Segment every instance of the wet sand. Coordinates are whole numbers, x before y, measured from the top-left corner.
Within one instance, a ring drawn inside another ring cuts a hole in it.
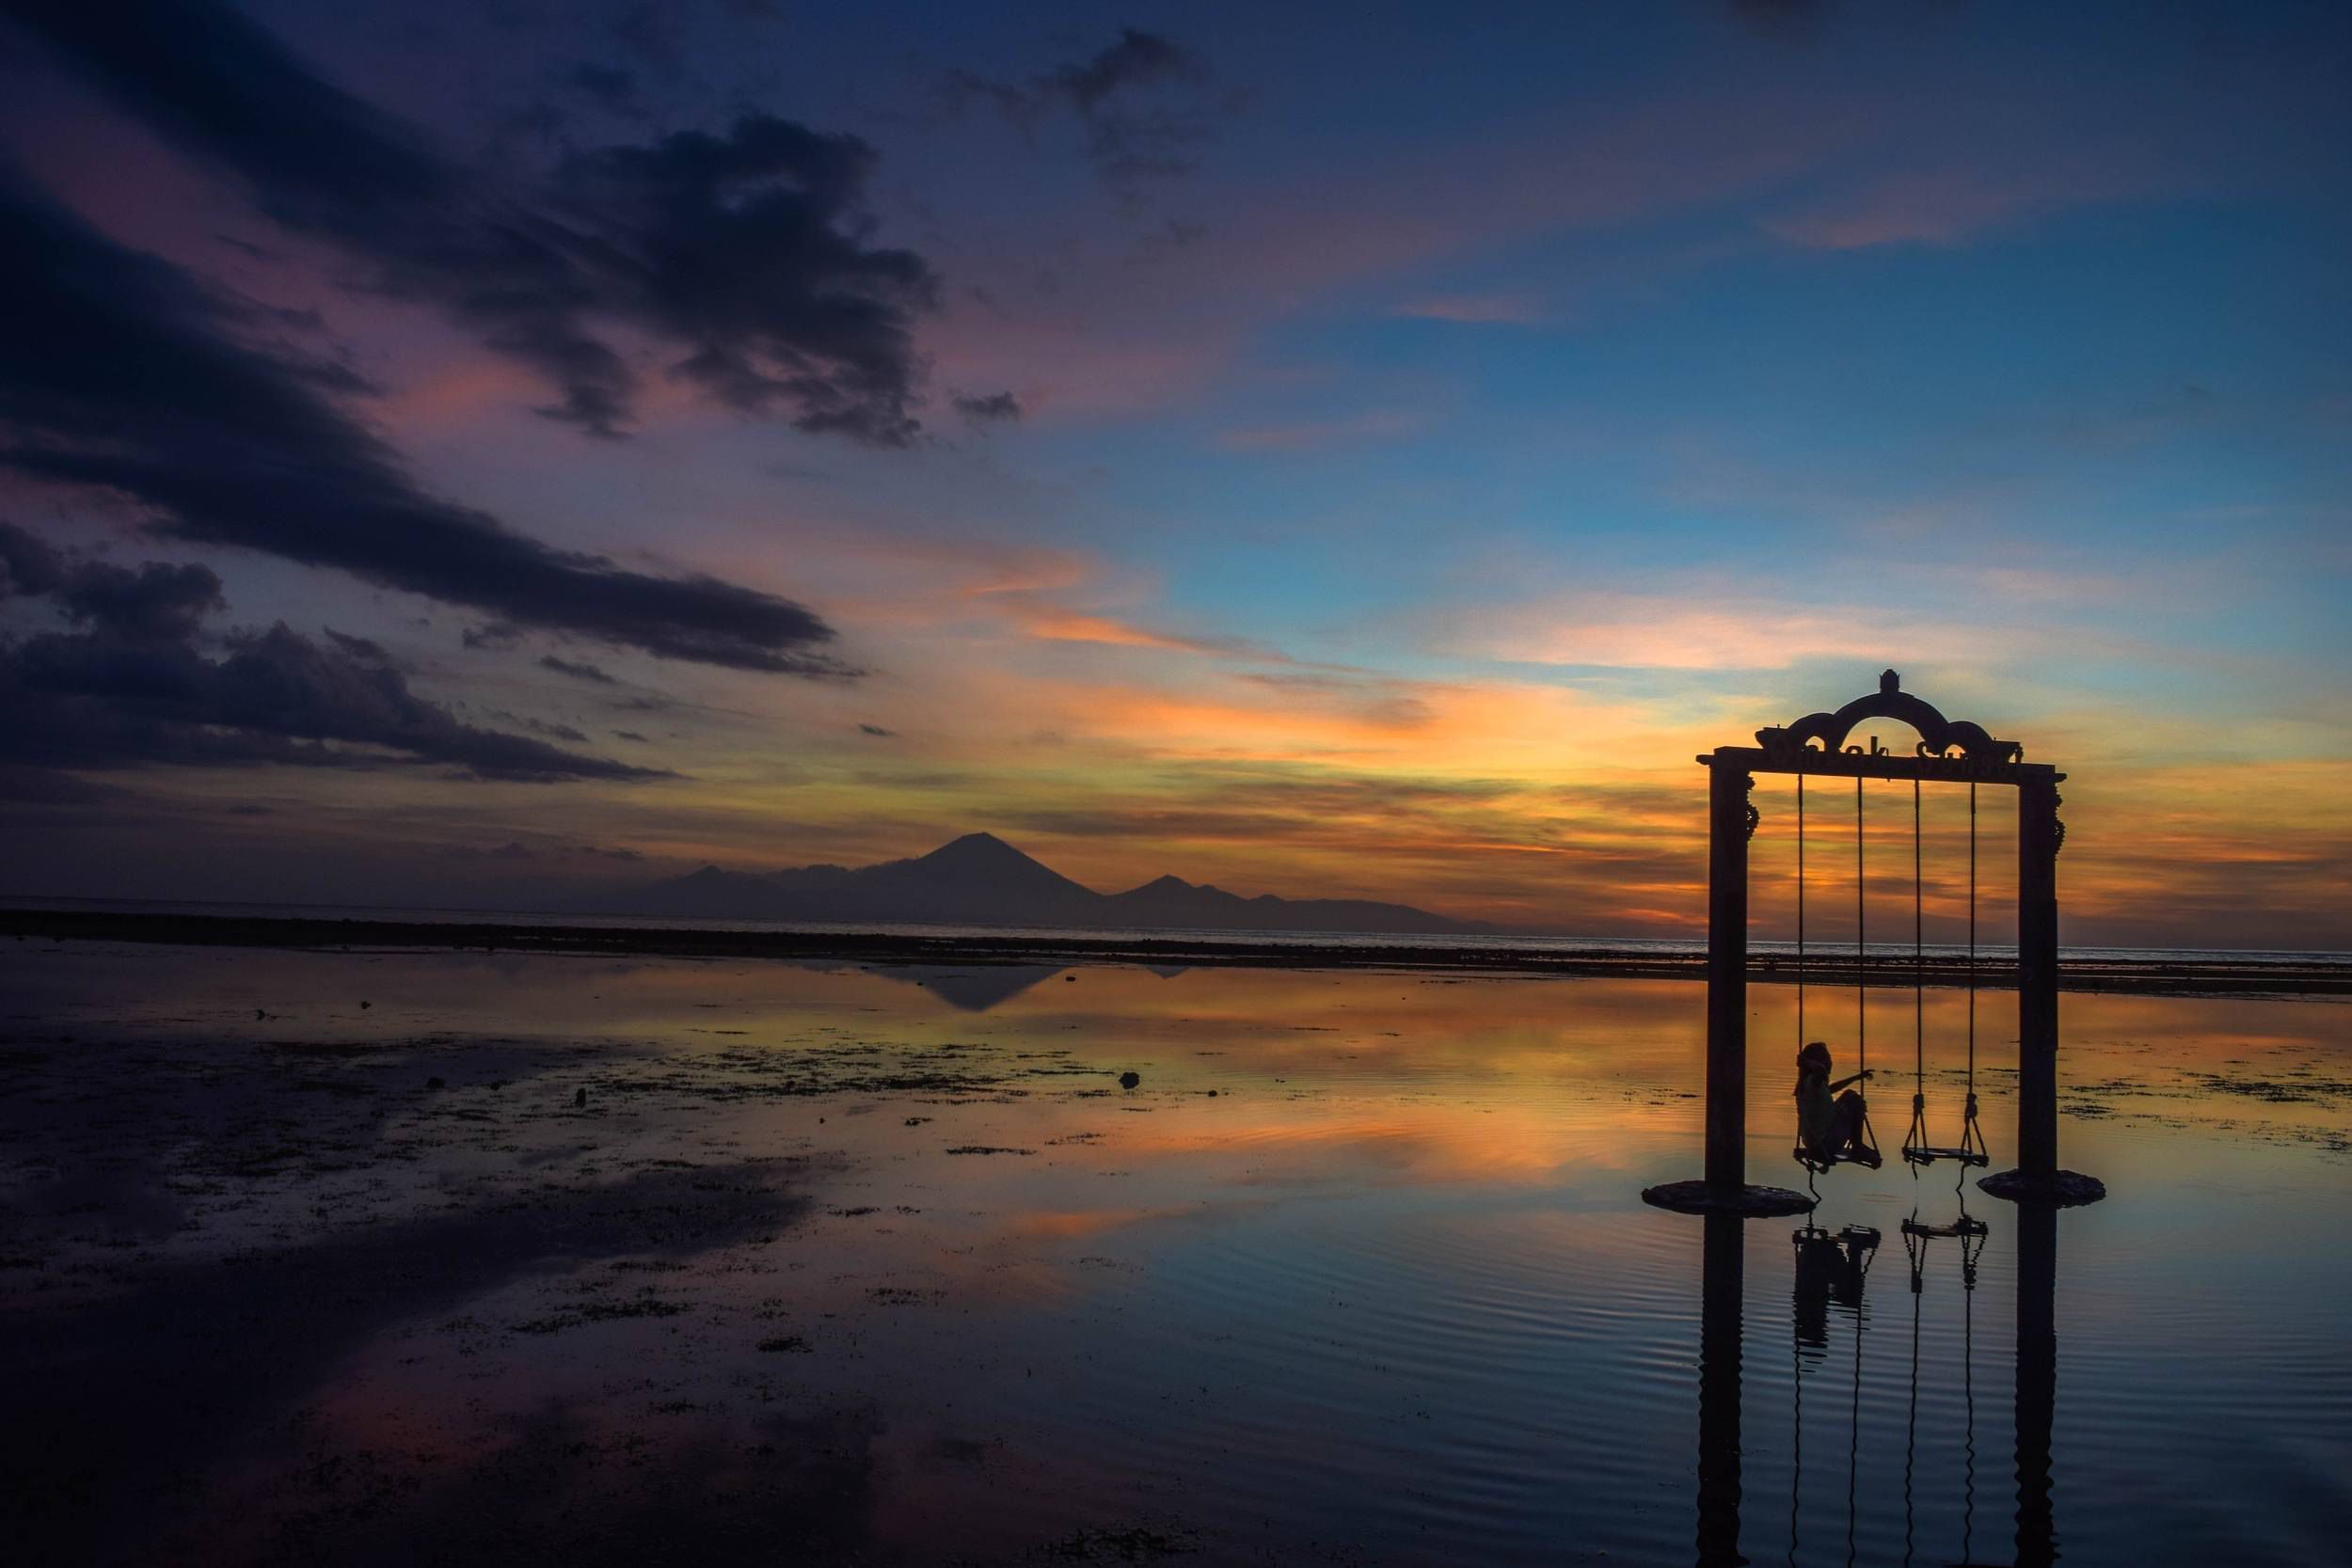
[[[1186,967],[1250,967],[1704,980],[1704,955],[1586,947],[1565,953],[1500,945],[1414,945],[1410,937],[1366,942],[1254,942],[1246,934],[1171,933],[1165,938],[996,935],[941,936],[903,932],[826,932],[135,913],[72,911],[0,911],[0,939],[114,942],[341,951],[409,948],[549,954],[979,965],[1118,963]],[[2130,957],[2062,958],[2059,989],[2075,992],[2203,995],[2352,995],[2352,956]],[[1845,986],[1863,976],[1851,953],[1832,951],[1799,961],[1789,955],[1752,954],[1749,974],[1755,982]],[[1972,973],[1966,962],[1933,953],[1915,968],[1908,957],[1873,954],[1867,976],[1874,986],[1967,984]],[[2011,966],[1985,957],[1973,969],[1979,989],[2007,989]]]

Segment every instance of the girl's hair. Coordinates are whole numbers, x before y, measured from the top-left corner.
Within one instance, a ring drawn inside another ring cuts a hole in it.
[[[1803,1047],[1798,1054],[1798,1080],[1793,1093],[1801,1093],[1804,1076],[1808,1070],[1817,1071],[1826,1077],[1831,1066],[1831,1057],[1825,1043],[1814,1040]]]

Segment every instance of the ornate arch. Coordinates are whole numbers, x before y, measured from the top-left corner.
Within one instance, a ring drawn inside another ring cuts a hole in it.
[[[1974,761],[2013,762],[2023,760],[2023,744],[1993,738],[1980,725],[1965,721],[1949,721],[1931,705],[1900,689],[1899,673],[1891,668],[1883,673],[1879,690],[1849,703],[1833,713],[1813,713],[1790,725],[1756,731],[1756,740],[1772,759],[1788,764],[1816,742],[1826,752],[1851,750],[1845,743],[1856,725],[1869,719],[1884,719],[1908,724],[1922,736],[1915,752],[1922,756],[1960,755]]]

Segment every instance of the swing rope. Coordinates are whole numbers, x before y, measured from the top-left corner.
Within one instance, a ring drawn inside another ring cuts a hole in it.
[[[1803,1342],[1799,1336],[1792,1332],[1792,1454],[1789,1550],[1788,1561],[1791,1568],[1795,1568],[1797,1560],[1803,1463]]]
[[[1975,1503],[1975,1468],[1973,1378],[1973,1297],[1977,1280],[1976,1271],[1963,1243],[1963,1382],[1965,1477],[1963,1525],[1963,1563],[1973,1560],[1973,1518]]]
[[[1861,1288],[1857,1288],[1854,1308],[1851,1406],[1850,1410],[1850,1449],[1849,1460],[1847,1561],[1851,1564],[1856,1560],[1856,1532],[1860,1394],[1862,1384],[1862,1343],[1864,1335],[1867,1296]],[[1869,1259],[1875,1259],[1874,1244],[1861,1270],[1862,1280],[1866,1286]]]
[[[1879,1230],[1849,1225],[1835,1235],[1808,1221],[1790,1237],[1797,1250],[1802,1286],[1804,1253],[1811,1243],[1832,1243],[1853,1274],[1853,1295],[1851,1307],[1853,1347],[1849,1427],[1849,1468],[1847,1499],[1849,1563],[1855,1561],[1858,1506],[1859,1416],[1863,1376],[1862,1341],[1867,1323],[1867,1276],[1882,1241]],[[1788,1562],[1797,1562],[1803,1491],[1803,1387],[1806,1373],[1801,1316],[1792,1341],[1792,1453]],[[1826,1338],[1818,1366],[1827,1366]]]
[[[1914,1483],[1916,1449],[1916,1428],[1924,1251],[1924,1241],[1915,1255],[1910,1231],[1904,1231],[1906,1252],[1911,1264],[1911,1291],[1914,1305],[1911,1330],[1911,1355],[1903,1483],[1905,1535],[1903,1562],[1911,1563],[1914,1554]]]
[[[1797,847],[1797,968],[1796,1048],[1801,1053],[1805,1043],[1806,927],[1805,822],[1804,778],[1801,762],[1796,776]]]
[[[1978,913],[1978,806],[1977,786],[1973,781],[1969,787],[1969,860],[1966,1083],[1963,1143],[1963,1164],[1989,1164],[1989,1154],[1979,1125],[1979,1106],[1975,1085],[1977,1054],[1976,1023],[1978,975],[1977,932]]]
[[[1953,1159],[1966,1168],[1989,1164],[1989,1155],[1979,1124],[1978,1098],[1975,1090],[1977,984],[1978,828],[1977,786],[1972,781],[1969,790],[1967,1022],[1967,1065],[1963,1135],[1957,1147],[1931,1146],[1925,1117],[1924,1073],[1924,961],[1920,786],[1915,779],[1914,848],[1915,852],[1915,1087],[1913,1121],[1901,1152],[1914,1171],[1939,1159]]]
[[[1857,898],[1856,953],[1857,957],[1857,1071],[1854,1090],[1858,1113],[1853,1139],[1854,1157],[1875,1168],[1880,1164],[1880,1154],[1868,1115],[1867,1090],[1868,1079],[1867,1031],[1867,883],[1865,873],[1864,779],[1858,772],[1855,778]]]
[[[1909,1407],[1906,1421],[1905,1494],[1906,1561],[1912,1545],[1914,1461],[1915,1456],[1919,1374],[1919,1322],[1926,1270],[1933,1239],[1951,1238],[1958,1242],[1963,1299],[1963,1394],[1966,1471],[1964,1482],[1963,1563],[1972,1561],[1974,1494],[1973,1299],[1989,1226],[1967,1212],[1964,1171],[1956,1191],[1961,1200],[1958,1217],[1947,1225],[1931,1226],[1919,1221],[1916,1211],[1900,1225],[1910,1274],[1910,1288],[1915,1301]]]
[[[1919,781],[1914,780],[1915,1009],[1915,1089],[1912,1124],[1903,1149],[1916,1180],[1917,1162],[1910,1159],[1913,1148],[1927,1145],[1924,1113],[1924,978],[1921,792]]]
[[[1853,1161],[1878,1167],[1881,1153],[1869,1123],[1865,1085],[1867,1076],[1867,881],[1863,776],[1855,775],[1857,921],[1855,944],[1857,1030],[1857,1070],[1854,1092],[1860,1110],[1851,1142],[1854,1152],[1823,1152],[1807,1147],[1801,1120],[1793,1157],[1807,1170],[1809,1193],[1820,1198],[1812,1179],[1842,1162]],[[1804,772],[1797,768],[1797,863],[1798,959],[1797,1044],[1801,1053],[1807,1043],[1804,979],[1806,965],[1806,826]]]
[[[1857,772],[1855,786],[1857,899],[1856,959],[1857,986],[1857,1070],[1867,1072],[1867,885],[1865,870],[1864,782]]]

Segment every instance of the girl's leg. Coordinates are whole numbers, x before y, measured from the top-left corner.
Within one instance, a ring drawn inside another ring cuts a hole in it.
[[[1842,1154],[1854,1150],[1858,1146],[1865,1110],[1861,1097],[1851,1089],[1840,1094],[1836,1102],[1836,1135],[1834,1147]]]

